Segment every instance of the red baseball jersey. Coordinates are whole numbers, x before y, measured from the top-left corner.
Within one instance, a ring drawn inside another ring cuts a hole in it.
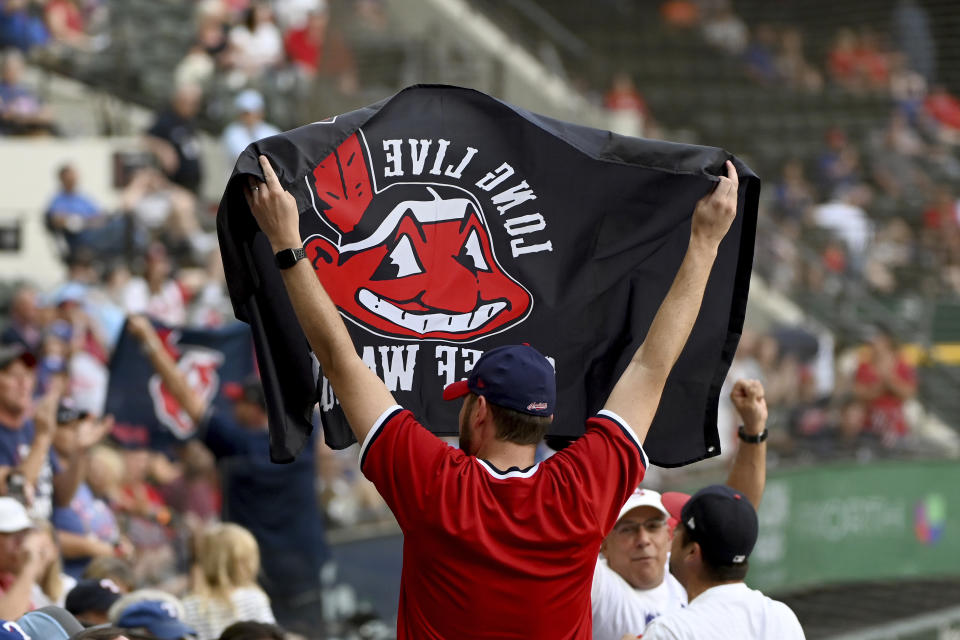
[[[443,442],[418,423],[412,413],[395,405],[379,418],[361,446],[361,469],[383,496],[404,531],[403,564],[398,621],[398,639],[466,640],[471,638],[588,639],[592,638],[590,593],[594,567],[602,540],[614,524],[620,507],[642,479],[648,461],[634,432],[616,415],[605,410],[588,420],[585,435],[564,450],[530,468],[501,470]]]

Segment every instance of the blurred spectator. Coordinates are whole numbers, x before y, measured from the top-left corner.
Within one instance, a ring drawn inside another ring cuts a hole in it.
[[[857,59],[858,40],[855,32],[851,29],[846,27],[838,30],[835,36],[833,44],[828,56],[828,63],[827,67],[832,80],[836,83],[847,88],[855,88],[859,80],[858,76]]]
[[[103,556],[92,560],[83,575],[84,579],[101,581],[108,580],[119,590],[120,594],[127,594],[134,590],[135,582],[132,568],[129,562],[121,558]],[[96,458],[91,456],[92,460]]]
[[[348,95],[356,92],[358,88],[357,74],[352,52],[338,32],[330,28],[328,12],[324,6],[310,13],[303,28],[289,30],[285,38],[285,48],[290,61],[306,76],[333,79],[339,91]]]
[[[17,618],[33,608],[31,600],[34,587],[42,575],[49,561],[50,550],[33,530],[33,526],[24,506],[12,497],[0,497],[0,619],[12,620]]]
[[[85,18],[77,4],[76,0],[47,0],[44,6],[44,17],[53,41],[58,44],[73,49],[87,50],[93,46],[86,31]]]
[[[135,219],[137,226],[143,226],[179,252],[204,251],[209,250],[213,235],[203,233],[197,218],[197,198],[185,188],[171,182],[160,172],[152,168],[145,168],[136,172],[121,194],[121,208]]]
[[[732,55],[741,55],[747,47],[749,40],[749,33],[745,22],[734,12],[733,8],[728,0],[718,0],[717,5],[712,12],[705,17],[702,24],[703,37],[710,44]]]
[[[927,83],[923,76],[911,69],[907,64],[906,58],[902,52],[893,52],[889,55],[890,75],[890,92],[896,103],[898,109],[903,112],[911,126],[918,126],[927,90]]]
[[[121,596],[120,588],[111,579],[81,579],[67,594],[64,607],[85,626],[103,625],[109,623],[108,612],[110,608]]]
[[[196,117],[200,109],[203,97],[201,88],[196,85],[181,85],[175,89],[170,107],[160,113],[146,134],[145,140],[148,148],[154,154],[167,177],[174,183],[194,193],[198,192],[202,179],[202,166],[200,162],[200,147]]]
[[[800,30],[796,28],[785,28],[782,33],[780,41],[780,48],[776,58],[776,70],[780,77],[792,88],[810,91],[820,91],[823,86],[823,78],[819,71],[808,62],[804,50],[803,36]]]
[[[862,180],[861,174],[860,155],[858,150],[849,140],[846,134],[841,129],[833,128],[826,133],[827,147],[820,155],[818,159],[820,190],[834,197],[838,190],[845,190],[860,184]]]
[[[21,53],[13,48],[4,52],[0,77],[0,135],[24,135],[53,133],[54,129],[53,113],[48,106],[44,105],[37,95],[23,84],[24,61]]]
[[[0,6],[0,48],[14,47],[24,52],[28,52],[36,47],[44,46],[49,40],[49,34],[41,16],[35,10],[36,8],[30,0],[5,0]]]
[[[284,30],[298,29],[304,26],[310,13],[315,12],[326,12],[328,8],[327,0],[272,0],[278,21]]]
[[[115,623],[119,626],[140,637],[161,640],[192,640],[197,633],[182,620],[175,608],[165,601],[145,600],[131,604],[125,607]]]
[[[813,212],[813,219],[818,226],[832,231],[846,243],[858,266],[866,251],[872,236],[873,223],[863,208],[869,203],[870,193],[868,187],[860,186],[838,191],[838,196],[816,207]]]
[[[940,185],[935,190],[933,200],[924,212],[923,217],[924,227],[931,230],[948,232],[953,229],[960,229],[960,200],[955,197],[950,187],[946,185]]]
[[[42,548],[41,554],[45,561],[40,574],[32,590],[31,601],[34,608],[63,605],[68,591],[76,584],[76,579],[62,572],[62,562],[54,535],[54,531],[49,522],[38,522],[34,534],[40,538],[39,544]]]
[[[43,334],[39,322],[39,314],[36,289],[27,284],[22,284],[16,288],[12,297],[8,321],[0,337],[0,344],[8,344],[17,343],[32,352],[38,349]]]
[[[123,216],[111,216],[89,197],[82,194],[77,190],[78,176],[75,166],[66,163],[57,172],[60,188],[47,207],[46,218],[47,228],[65,240],[69,254],[81,249],[110,254],[120,254],[127,248],[128,242],[133,242],[133,231],[129,225],[129,220]]]
[[[632,77],[629,73],[621,71],[614,75],[610,88],[604,98],[604,106],[610,112],[611,118],[610,128],[613,132],[631,136],[643,136],[649,113],[645,102],[637,89]]]
[[[806,178],[803,165],[799,160],[794,159],[787,162],[783,168],[781,181],[774,186],[774,200],[776,209],[780,215],[788,219],[798,221],[803,219],[807,211],[815,202],[815,192],[812,186]]]
[[[131,317],[128,323],[129,330],[144,345],[153,366],[182,407],[198,427],[199,436],[217,458],[220,465],[224,498],[224,519],[247,528],[256,538],[263,556],[271,559],[263,568],[263,585],[270,598],[274,613],[283,626],[293,631],[317,633],[316,612],[320,597],[320,570],[328,556],[322,518],[316,502],[315,481],[316,475],[314,441],[309,442],[293,463],[276,466],[269,461],[269,435],[264,392],[260,382],[254,378],[223,390],[234,402],[232,415],[210,410],[203,398],[189,387],[182,373],[166,351],[151,324],[144,317]]]
[[[60,547],[65,563],[65,573],[79,579],[92,559],[99,556],[111,556],[117,553],[130,553],[129,543],[123,546],[117,519],[107,503],[96,497],[84,478],[80,483],[74,496],[68,505],[54,508],[52,522],[58,531]],[[58,419],[59,423],[54,439],[54,449],[60,456],[66,456],[74,447],[84,451],[82,461],[86,468],[89,464],[88,453],[91,447],[109,433],[113,425],[112,419],[96,420],[93,416],[64,407]]]
[[[700,19],[700,10],[697,3],[687,0],[667,0],[660,5],[660,13],[663,20],[668,26],[680,29],[688,29],[696,26]]]
[[[745,51],[744,56],[748,74],[755,80],[763,84],[771,83],[779,79],[780,73],[778,69],[775,51],[778,40],[778,35],[776,30],[772,25],[764,23],[757,26],[754,38]]]
[[[880,40],[875,31],[867,26],[862,26],[860,32],[855,57],[856,72],[859,76],[863,85],[871,89],[886,89],[889,83],[889,62],[885,53],[881,48]]]
[[[249,621],[235,623],[226,628],[220,636],[218,640],[285,640],[286,636],[283,630],[275,625]]]
[[[278,66],[282,60],[284,48],[281,33],[274,20],[273,8],[270,3],[262,0],[256,0],[247,11],[243,22],[231,30],[229,39],[236,52],[235,65],[250,78],[258,78],[265,70]]]
[[[188,320],[188,325],[192,327],[205,328],[215,328],[223,326],[233,321],[234,317],[234,311],[227,291],[226,282],[221,255],[219,249],[214,249],[208,254],[205,267],[199,275],[198,282],[190,288],[192,301],[189,311]]]
[[[149,448],[149,434],[145,427],[127,425],[123,429],[115,428],[112,435],[121,444],[124,476],[112,507],[126,522],[125,532],[135,549],[133,557],[134,572],[138,582],[159,585],[172,577],[175,572],[175,556],[171,541],[172,533],[167,527],[171,522],[172,514],[159,490],[150,481],[152,458],[155,454]]]
[[[920,74],[924,79],[931,80],[936,76],[936,40],[933,36],[928,15],[925,9],[915,0],[899,0],[893,12],[893,23],[898,49],[905,52],[908,66]]]
[[[180,471],[177,477],[159,488],[166,504],[184,518],[184,523],[192,530],[198,529],[216,520],[219,516],[221,508],[221,497],[217,480],[215,461],[209,450],[197,440],[191,440],[184,444],[178,454]]]
[[[197,33],[195,42],[174,72],[176,86],[189,85],[206,85],[212,78],[216,71],[224,72],[233,69],[235,65],[235,52],[229,40],[229,23],[225,5],[221,0],[205,0],[197,5]]]
[[[227,627],[236,622],[246,620],[267,623],[275,622],[268,597],[255,582],[260,569],[260,556],[256,540],[249,531],[235,524],[226,523],[210,527],[201,534],[198,549],[196,580],[191,592],[183,601],[186,614],[184,618],[185,622],[197,630],[199,640],[216,640]]]
[[[939,135],[944,141],[954,144],[960,142],[960,100],[954,96],[942,85],[934,85],[928,95],[924,105],[927,113],[940,126]]]
[[[903,410],[905,401],[913,398],[916,392],[916,372],[903,356],[894,336],[887,330],[879,328],[865,348],[864,354],[854,376],[854,391],[857,398],[867,406],[867,427],[870,432],[881,438],[886,446],[893,447],[910,429]]]
[[[144,277],[130,279],[123,292],[123,308],[129,313],[144,313],[164,324],[176,327],[182,326],[186,321],[186,301],[182,290],[177,282],[171,277],[172,265],[166,249],[162,244],[155,243],[146,251]]]
[[[264,121],[264,100],[260,93],[251,89],[247,89],[238,94],[234,100],[234,106],[237,114],[235,120],[226,127],[222,135],[222,142],[226,155],[228,163],[234,164],[239,156],[248,145],[261,139],[281,133],[277,127]]]
[[[17,469],[24,479],[25,501],[31,512],[31,516],[43,520],[49,519],[52,513],[55,488],[54,479],[55,474],[64,479],[59,459],[50,449],[53,434],[56,427],[55,418],[60,392],[59,388],[51,388],[38,404],[34,413],[32,397],[35,381],[35,359],[19,345],[0,345],[0,464]],[[73,495],[61,498],[68,501]],[[68,492],[68,488],[64,486],[62,493]]]

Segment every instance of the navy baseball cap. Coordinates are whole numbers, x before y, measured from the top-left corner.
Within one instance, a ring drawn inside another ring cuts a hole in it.
[[[115,623],[119,627],[132,630],[143,629],[160,640],[178,640],[182,638],[196,636],[197,632],[178,618],[175,609],[170,603],[153,600],[147,600],[130,604],[122,613]]]
[[[120,589],[112,580],[105,578],[99,580],[89,579],[80,580],[67,595],[65,602],[65,609],[77,617],[89,612],[101,612],[106,613],[110,608],[121,596]]]
[[[460,398],[471,392],[484,397],[492,404],[535,416],[551,416],[554,412],[556,401],[555,371],[545,356],[529,345],[507,345],[494,348],[484,353],[476,363],[467,379],[451,383],[444,388],[443,395],[444,401]]]
[[[262,384],[259,378],[255,373],[246,378],[241,382],[229,382],[224,384],[222,388],[223,395],[234,402],[241,401],[252,403],[265,408],[266,404],[265,395]]]
[[[758,518],[754,508],[746,496],[728,486],[717,484],[705,487],[692,496],[674,492],[665,493],[662,498],[664,505],[673,517],[684,524],[690,538],[699,544],[705,557],[711,562],[718,565],[741,564],[746,561],[753,549],[758,537]]]

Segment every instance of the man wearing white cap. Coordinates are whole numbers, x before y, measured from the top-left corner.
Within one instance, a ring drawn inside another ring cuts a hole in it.
[[[0,619],[9,620],[16,619],[31,609],[31,594],[34,584],[46,566],[49,559],[41,538],[32,533],[33,525],[23,505],[12,497],[0,497]]]
[[[264,121],[265,104],[262,95],[254,89],[246,89],[236,96],[234,102],[236,117],[234,121],[226,127],[222,135],[222,142],[230,165],[234,164],[239,156],[246,148],[250,144],[261,139],[281,133],[277,127]]]
[[[671,516],[657,491],[637,488],[622,507],[616,524],[601,546],[601,555],[596,565],[591,593],[594,640],[620,640],[626,635],[636,637],[652,619],[687,606],[687,591],[668,570],[667,566],[672,537],[672,527],[668,521]],[[726,484],[741,491],[755,507],[759,504],[765,482],[766,430],[767,410],[762,383],[752,380],[738,380],[731,393],[731,399],[744,423],[739,432],[742,443],[738,450]]]

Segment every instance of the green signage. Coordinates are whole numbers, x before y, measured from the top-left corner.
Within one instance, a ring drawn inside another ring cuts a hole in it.
[[[749,584],[766,591],[782,590],[830,582],[899,577],[960,574],[960,463],[944,461],[878,463],[867,466],[829,466],[770,474],[760,510],[760,537],[750,560]]]

